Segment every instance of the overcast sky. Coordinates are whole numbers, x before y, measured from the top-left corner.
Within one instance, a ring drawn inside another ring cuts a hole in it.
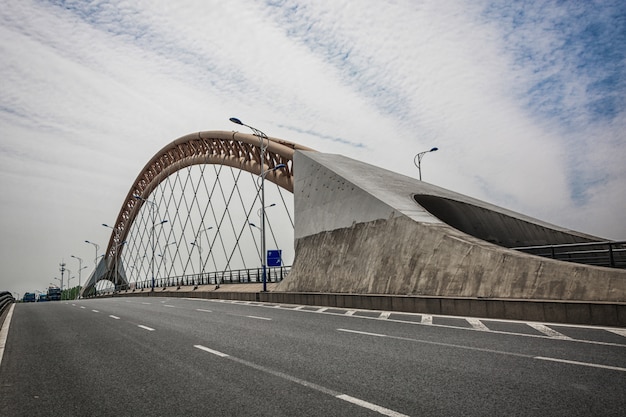
[[[468,1],[368,0],[289,1],[133,0],[56,1],[4,0],[0,9],[0,265],[0,290],[19,292],[43,290],[58,277],[61,260],[76,272],[79,264],[71,255],[92,260],[93,248],[85,239],[105,246],[111,233],[100,224],[115,222],[121,203],[139,171],[158,150],[176,138],[199,130],[232,130],[238,128],[227,120],[233,115],[273,136],[287,139],[327,153],[337,153],[417,178],[413,155],[437,145],[439,151],[425,155],[421,168],[424,181],[568,228],[610,239],[626,240],[626,3],[622,1]]]

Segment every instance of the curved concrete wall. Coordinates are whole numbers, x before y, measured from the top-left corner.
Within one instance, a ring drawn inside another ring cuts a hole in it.
[[[572,264],[528,255],[489,242],[452,227],[417,203],[413,196],[429,196],[425,205],[445,219],[449,217],[440,209],[451,201],[456,210],[471,207],[470,213],[486,225],[484,230],[478,227],[489,238],[489,224],[496,223],[500,232],[495,241],[502,240],[508,229],[514,237],[506,245],[544,241],[550,243],[568,241],[603,240],[556,226],[404,176],[338,155],[296,151],[294,158],[295,182],[294,187],[296,254],[291,273],[278,287],[277,291],[320,292],[539,299],[602,301],[626,301],[626,271]]]

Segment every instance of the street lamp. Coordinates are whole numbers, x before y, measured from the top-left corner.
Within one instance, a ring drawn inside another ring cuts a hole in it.
[[[85,240],[85,244],[86,243],[93,245],[95,248],[94,268],[94,281],[96,278],[96,274],[98,255],[99,245],[95,243]],[[95,281],[94,283],[94,288],[95,286]]]
[[[151,249],[152,253],[151,262],[151,291],[154,291],[155,280],[154,273],[154,259],[155,253],[154,230],[157,225],[162,225],[169,220],[163,220],[157,224],[156,221],[156,216],[157,206],[155,202],[146,199],[138,195],[134,195],[134,198],[150,204],[151,204],[152,218],[152,226],[150,230]]]
[[[426,153],[437,151],[438,150],[437,146],[430,149],[431,150],[421,152],[415,155],[414,159],[414,163],[418,169],[419,174],[419,178],[420,182],[422,180],[421,171],[421,161],[423,157]]]
[[[63,276],[65,269],[66,271],[65,265],[67,265],[63,262],[59,263],[61,275],[60,286],[62,292],[63,289]]]
[[[197,232],[196,237],[196,238],[193,243],[192,241],[191,244],[193,246],[197,246],[199,250],[199,259],[200,263],[199,267],[200,271],[200,279],[202,279],[204,272],[204,266],[202,262],[202,249],[200,243],[201,245],[201,233],[205,231],[210,230],[214,227],[210,226],[208,227],[203,229]]]
[[[265,151],[269,143],[269,138],[265,133],[258,129],[244,123],[238,118],[231,117],[229,120],[236,124],[244,126],[252,130],[253,134],[259,138],[260,142],[260,172],[261,182],[260,186],[261,194],[261,234],[263,283],[263,292],[267,291],[266,251],[265,242],[265,199],[264,184],[265,176],[270,172],[277,170],[277,169],[286,167],[286,164],[280,164],[266,172],[265,169]],[[264,144],[264,140],[267,140],[267,144]]]
[[[78,283],[79,289],[78,294],[80,294],[81,278],[81,272],[83,268],[82,265],[82,259],[73,255],[71,255],[71,257],[77,259],[79,262],[79,285]],[[78,298],[78,295],[77,296]]]

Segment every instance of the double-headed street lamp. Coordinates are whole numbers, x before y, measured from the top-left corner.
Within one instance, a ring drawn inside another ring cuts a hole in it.
[[[265,133],[258,129],[244,123],[239,119],[234,117],[229,119],[232,122],[246,127],[252,130],[254,135],[258,137],[260,141],[260,171],[259,175],[261,178],[260,188],[261,194],[261,234],[263,282],[263,292],[267,291],[267,276],[265,232],[265,204],[264,181],[267,174],[280,168],[283,168],[287,165],[281,164],[267,171],[265,169],[265,151],[269,143],[269,138]]]
[[[95,248],[94,268],[94,279],[96,278],[95,274],[96,274],[97,267],[98,255],[99,245],[95,243],[85,240],[85,244],[86,243],[93,245]],[[94,285],[95,287],[95,282]]]
[[[152,226],[150,230],[151,249],[152,253],[151,262],[151,291],[154,291],[155,284],[154,267],[155,248],[154,235],[154,230],[156,226],[162,225],[169,220],[163,220],[156,224],[156,214],[157,206],[155,202],[146,199],[138,195],[134,195],[134,198],[150,204],[152,213]]]
[[[437,146],[430,149],[431,150],[421,152],[415,155],[414,159],[414,163],[418,169],[419,174],[419,178],[420,182],[422,180],[421,171],[421,161],[424,155],[430,152],[433,152],[438,150]]]
[[[203,229],[197,232],[196,237],[196,239],[192,242],[191,243],[192,246],[196,246],[198,248],[199,254],[199,258],[200,266],[199,264],[200,275],[200,279],[202,279],[204,272],[204,266],[202,262],[202,256],[201,237],[201,233],[205,231],[210,230],[214,227],[210,226],[208,227]]]
[[[78,283],[79,289],[78,294],[80,294],[81,280],[81,272],[83,268],[82,265],[82,258],[77,257],[73,255],[71,255],[71,257],[77,259],[79,262],[79,272],[78,270],[79,278],[78,276],[79,281]],[[86,266],[85,267],[86,269]],[[78,295],[77,296],[78,298]]]

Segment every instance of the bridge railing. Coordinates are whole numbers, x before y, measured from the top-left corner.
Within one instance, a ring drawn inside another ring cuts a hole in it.
[[[201,274],[195,274],[161,278],[155,279],[154,288],[162,288],[188,286],[215,285],[227,284],[250,283],[262,283],[262,268],[256,268],[254,269],[249,269],[209,272]],[[282,281],[287,275],[292,267],[284,266],[282,267],[266,267],[267,283],[273,283]],[[141,280],[130,284],[128,289],[121,286],[115,289],[116,291],[130,289],[143,289],[152,287],[152,279]],[[99,291],[100,294],[111,292],[112,291]]]
[[[512,249],[535,255],[559,260],[596,266],[601,266],[615,268],[626,269],[626,241],[603,241],[601,242],[595,242],[568,244],[551,245],[518,247]]]
[[[0,293],[0,315],[3,315],[2,314],[6,308],[8,308],[10,304],[11,304],[16,301],[15,300],[11,292],[4,291]]]

